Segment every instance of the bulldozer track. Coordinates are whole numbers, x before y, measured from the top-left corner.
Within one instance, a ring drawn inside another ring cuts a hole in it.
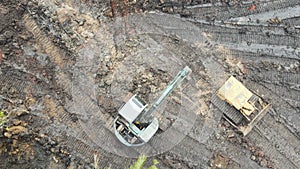
[[[61,133],[59,136],[56,130],[52,131],[48,131],[47,134],[52,137],[59,137],[63,140],[61,144],[62,145],[66,146],[70,152],[69,153],[75,154],[75,156],[82,158],[91,162],[95,161],[94,160],[94,155],[95,151],[96,151],[99,157],[99,166],[104,167],[106,167],[110,165],[113,166],[118,166],[123,163],[127,163],[124,161],[120,160],[120,158],[116,156],[107,153],[99,147],[97,145],[93,144],[89,137],[84,133],[86,132],[79,132],[75,135],[71,135],[66,133]],[[107,160],[108,162],[110,157],[116,159],[112,162],[109,162],[108,164]]]
[[[218,153],[222,153],[227,156],[230,156],[230,160],[236,164],[235,166],[239,166],[241,168],[245,168],[245,167],[254,169],[259,167],[258,164],[251,160],[248,156],[242,155],[244,153],[240,153],[242,152],[236,150],[236,145],[233,144],[229,142],[223,142],[221,143],[217,141],[212,142],[214,141],[209,140],[205,143],[199,143],[202,141],[200,139],[190,135],[187,135],[187,136],[180,144],[176,146],[176,149],[172,150],[171,151],[171,152],[175,152],[179,154],[186,155],[183,153],[193,153],[192,159],[188,159],[191,160],[197,161],[197,163],[200,167],[201,168],[201,165],[210,160],[206,157],[212,157],[213,154]],[[220,150],[220,147],[224,147],[225,146],[228,148],[225,150]],[[194,147],[190,150],[189,147]],[[188,146],[190,145],[194,145],[194,146]],[[195,146],[196,145],[197,149]]]
[[[300,79],[299,74],[295,73],[282,72],[270,71],[263,71],[263,70],[259,72],[250,72],[248,73],[249,75],[258,77],[261,80],[267,83],[280,84],[286,84],[290,86],[291,85],[296,85],[300,84]]]
[[[248,81],[245,86],[249,86],[252,90],[253,89],[260,92],[259,93],[264,95],[264,98],[272,98],[272,99],[271,103],[275,111],[275,115],[280,117],[283,121],[286,127],[288,127],[291,133],[293,133],[298,139],[300,138],[299,133],[299,126],[295,126],[296,122],[295,124],[292,124],[285,120],[293,120],[293,118],[298,117],[298,109],[295,108],[290,105],[285,101],[281,99],[281,98],[278,94],[273,92],[262,84],[252,82]],[[294,128],[297,127],[298,129]],[[286,109],[288,110],[283,110]]]
[[[288,35],[284,33],[283,28],[271,26],[266,26],[244,25],[232,26],[216,25],[208,24],[195,22],[198,26],[200,31],[207,32],[209,32],[212,36],[211,40],[218,42],[229,42],[236,43],[247,42],[255,44],[259,44],[278,45],[285,46],[298,47],[298,43],[300,40],[299,36],[293,35]],[[272,32],[276,32],[277,33],[272,33]]]
[[[59,67],[63,66],[63,60],[61,57],[61,53],[64,54],[64,52],[56,47],[48,37],[40,30],[38,25],[36,24],[34,20],[30,18],[30,15],[26,14],[23,19],[24,21],[25,27],[34,35],[36,40],[38,41],[39,45],[41,45],[42,49],[44,49],[46,53],[50,55],[53,62],[57,64]]]
[[[289,130],[281,123],[274,123],[274,117],[270,115],[267,115],[258,126],[259,128],[263,129],[263,135],[274,145],[277,150],[281,153],[296,166],[299,166],[300,163],[299,158],[299,150],[300,152],[299,146],[298,146],[300,142],[299,140],[296,136],[289,132]],[[271,128],[267,126],[271,126],[275,124],[275,127]]]
[[[250,79],[254,79],[258,81],[268,89],[276,94],[281,96],[281,98],[287,102],[295,108],[299,107],[299,103],[300,97],[299,98],[300,93],[299,88],[299,78],[297,74],[291,73],[287,73],[268,71],[263,71],[261,72],[255,73],[249,72],[249,74],[247,75]]]
[[[45,53],[49,54],[50,60],[62,69],[64,68],[65,64],[61,56],[66,54],[66,53],[54,45],[47,35],[40,30],[35,22],[29,15],[25,15],[24,18],[25,25],[28,30],[34,34],[35,38],[38,42],[42,49],[44,49]],[[61,133],[60,137],[65,138],[65,143],[70,149],[76,153],[78,153],[82,156],[83,155],[87,158],[92,159],[94,150],[88,145],[79,140],[80,139],[88,140],[86,133],[82,132],[75,136],[70,136],[66,135],[66,131],[60,131]],[[67,91],[71,90],[72,85],[71,81],[66,74],[62,72],[58,72],[56,75],[58,84]],[[70,122],[73,122],[74,115],[66,112],[61,112],[56,116],[57,120],[63,122],[59,125]],[[53,127],[49,126],[45,131],[48,135],[56,136],[59,132]],[[88,105],[92,104],[85,100],[82,95],[78,95],[83,97],[79,100],[86,103],[88,108],[94,108]],[[80,128],[76,130],[82,130],[77,122],[77,127],[71,126],[74,130],[79,127]],[[83,93],[79,89],[75,89],[74,93]]]
[[[61,144],[67,147],[69,151],[76,155],[77,156],[82,158],[87,159],[92,162],[94,157],[94,152],[97,151],[97,154],[100,155],[99,160],[99,165],[103,167],[106,167],[110,165],[113,166],[119,166],[120,164],[129,163],[124,161],[125,160],[115,155],[108,153],[96,144],[94,142],[87,134],[83,129],[81,126],[80,122],[78,120],[74,121],[74,114],[71,114],[67,112],[61,112],[55,117],[58,123],[51,126],[49,126],[43,131],[53,138],[55,138],[59,137],[63,140]],[[102,161],[109,161],[109,158],[113,158],[116,159],[112,162],[106,163]],[[56,127],[61,126],[58,128],[65,128],[68,130],[61,130]]]
[[[255,131],[251,131],[253,132],[250,132],[248,136],[247,136],[251,142],[253,142],[256,146],[261,147],[265,154],[267,156],[275,163],[278,168],[284,167],[295,168],[295,169],[297,168],[297,164],[298,162],[293,159],[289,159],[292,157],[287,157],[285,153],[287,152],[284,152],[283,154],[282,150],[278,150],[277,145],[274,144],[274,141],[270,140],[270,138],[266,137]],[[262,130],[260,124],[257,124],[261,131]],[[287,163],[281,163],[282,160],[289,162]],[[288,149],[291,149],[289,146]]]
[[[240,123],[243,119],[243,118],[242,114],[238,111],[232,106],[227,103],[226,101],[222,100],[215,95],[215,93],[212,97],[211,102],[223,113],[231,119],[237,124]]]
[[[300,25],[300,21],[299,17],[291,17],[293,18],[289,18],[282,20],[282,22],[288,24],[292,26],[299,26]]]
[[[198,166],[196,166],[201,168],[204,167],[206,162],[210,160],[206,157],[209,157],[213,155],[213,151],[203,144],[199,144],[197,140],[194,138],[188,135],[182,142],[177,145],[176,145],[174,149],[170,150],[170,152],[182,156],[183,158],[186,157],[191,153],[192,155],[190,159],[184,159],[186,160],[195,162]],[[193,147],[193,148],[189,145],[191,145],[196,142],[198,143],[195,146],[198,148]],[[205,153],[205,157],[204,155]]]
[[[229,32],[233,33],[246,34],[249,32],[250,34],[253,33],[258,33],[260,34],[269,32],[270,34],[272,33],[278,35],[286,35],[286,33],[284,30],[284,26],[279,25],[273,26],[275,25],[268,25],[242,24],[237,24],[229,23],[223,24],[219,23],[211,24],[206,22],[190,19],[186,19],[189,21],[200,27],[198,28],[204,31],[211,32],[223,33],[222,32],[228,33]],[[292,36],[294,35],[289,35]]]
[[[43,91],[45,91],[46,87],[39,87],[45,85],[43,86],[49,85],[47,82],[43,81],[36,76],[34,74],[21,71],[17,69],[12,68],[8,71],[2,70],[4,74],[3,73],[0,77],[1,84],[1,88],[5,88],[9,90],[5,92],[7,93],[6,94],[10,93],[15,94],[14,93],[19,95],[20,97],[21,95],[21,99],[25,99],[27,97],[38,96],[43,95]]]
[[[296,5],[299,5],[299,1],[295,0],[285,1],[277,0],[279,1],[274,1],[259,3],[255,6],[257,6],[256,10],[252,11],[248,10],[247,8],[251,7],[249,6],[251,5],[227,7],[229,6],[217,7],[213,6],[209,7],[199,7],[184,9],[184,13],[194,13],[194,15],[191,15],[191,17],[202,20],[206,20],[208,15],[213,15],[216,21],[217,20],[224,20],[229,19],[234,17],[238,17],[247,16],[252,14],[268,12],[274,10],[282,9],[283,8],[292,7]]]
[[[283,55],[277,56],[279,55],[274,55],[274,51],[273,51],[270,49],[264,48],[266,49],[255,49],[251,51],[247,51],[236,49],[230,49],[230,56],[232,56],[237,59],[241,60],[245,63],[253,62],[258,63],[264,60],[277,63],[283,63],[290,62],[296,60],[295,57],[288,55]],[[251,67],[248,68],[251,69]]]
[[[267,83],[266,85],[268,89],[272,90],[274,93],[279,94],[283,97],[282,98],[291,100],[296,101],[300,101],[300,93],[299,89],[297,90],[295,90],[290,87],[286,87],[273,84],[271,84]],[[285,93],[283,94],[282,94],[278,91],[281,91]]]
[[[257,32],[249,33],[245,34],[241,34],[237,32],[213,32],[213,38],[210,40],[221,43],[241,43],[246,42],[252,44],[265,44],[272,45],[289,46],[294,47],[298,46],[298,42],[300,41],[299,37],[288,36],[284,35],[272,35],[260,34]]]
[[[25,80],[19,79],[19,77],[15,75],[11,75],[5,74],[0,77],[1,82],[1,86],[2,88],[6,88],[8,89],[13,86],[17,91],[17,93],[21,93],[25,94],[23,89],[29,84],[24,81]]]

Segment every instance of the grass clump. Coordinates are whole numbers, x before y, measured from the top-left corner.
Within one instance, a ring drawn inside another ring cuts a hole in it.
[[[7,115],[6,117],[5,112],[6,111],[2,110],[0,112],[0,128],[2,128],[4,123],[7,121]]]
[[[141,155],[137,160],[130,168],[131,169],[143,169],[145,163],[147,159],[148,158],[144,155]],[[159,169],[155,166],[159,163],[155,158],[153,161],[153,165],[148,168],[149,169]]]

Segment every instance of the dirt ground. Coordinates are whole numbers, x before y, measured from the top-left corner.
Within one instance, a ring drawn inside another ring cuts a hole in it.
[[[208,168],[238,169],[247,168],[282,168],[297,169],[300,165],[300,0],[294,0],[119,0],[101,1],[85,0],[0,0],[0,111],[4,111],[7,118],[1,127],[0,138],[0,168],[95,168],[94,158],[97,154],[99,167],[128,168],[141,153],[150,157],[145,166],[150,166],[154,158],[159,161],[158,168],[193,168],[197,169]],[[171,95],[161,109],[163,127],[145,148],[128,148],[116,141],[112,129],[112,123],[124,97],[129,92],[138,93],[146,102],[151,102],[164,88],[174,75],[186,65],[192,69],[191,77]],[[252,131],[245,137],[240,134],[222,118],[222,113],[212,103],[211,99],[215,92],[227,79],[232,74],[249,88],[271,103],[272,107]]]

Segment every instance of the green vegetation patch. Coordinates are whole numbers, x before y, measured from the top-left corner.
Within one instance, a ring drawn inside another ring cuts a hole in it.
[[[5,116],[5,111],[1,110],[0,113],[0,128],[2,128],[4,123],[6,122],[7,118],[6,114]]]

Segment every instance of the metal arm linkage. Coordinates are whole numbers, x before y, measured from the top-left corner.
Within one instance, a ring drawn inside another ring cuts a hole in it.
[[[136,121],[139,121],[143,123],[147,123],[151,121],[153,118],[153,114],[156,110],[162,103],[177,87],[192,71],[187,65],[186,67],[177,74],[174,79],[170,82],[166,88],[162,93],[153,103],[149,108],[144,110],[144,111],[141,115],[140,119]]]

